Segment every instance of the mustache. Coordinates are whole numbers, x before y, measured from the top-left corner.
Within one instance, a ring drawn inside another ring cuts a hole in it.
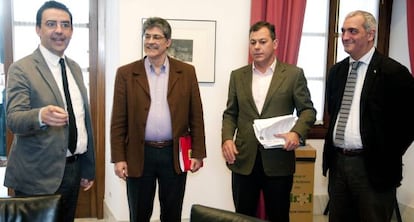
[[[51,36],[51,38],[50,39],[54,41],[66,41],[66,37],[62,36]]]
[[[147,44],[146,43],[145,48],[150,49],[155,49],[155,50],[159,49],[159,46],[155,44]]]

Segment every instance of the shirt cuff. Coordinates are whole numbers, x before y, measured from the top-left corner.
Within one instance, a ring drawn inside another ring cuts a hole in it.
[[[47,127],[47,124],[43,123],[41,118],[41,114],[43,110],[45,107],[44,107],[40,109],[38,115],[39,126],[40,128],[44,128]]]

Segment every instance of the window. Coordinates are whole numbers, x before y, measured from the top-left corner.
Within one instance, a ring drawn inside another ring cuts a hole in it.
[[[322,122],[323,118],[324,100],[325,72],[327,54],[327,50],[329,7],[329,0],[311,0],[307,2],[306,7],[301,41],[298,59],[298,66],[303,68],[308,82],[308,86],[311,92],[312,100],[314,102],[314,106],[317,111],[317,124]]]
[[[310,133],[309,138],[314,139],[320,139],[324,138],[327,125],[327,115],[324,111],[325,103],[325,82],[329,68],[335,63],[349,56],[344,52],[339,31],[343,23],[344,17],[350,12],[356,10],[363,10],[371,12],[377,19],[379,26],[377,33],[377,38],[386,42],[387,37],[382,38],[378,37],[389,33],[383,32],[385,21],[379,20],[379,13],[381,9],[387,13],[389,1],[383,1],[375,0],[371,1],[349,0],[345,1],[335,0],[307,0],[302,36],[298,59],[298,66],[303,68],[305,72],[315,109],[317,110],[317,120],[314,127]],[[378,48],[384,49],[384,43],[378,43]]]

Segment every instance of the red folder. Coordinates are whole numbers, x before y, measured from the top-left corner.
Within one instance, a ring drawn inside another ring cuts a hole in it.
[[[180,167],[183,172],[187,172],[187,171],[191,170],[191,158],[192,144],[191,137],[190,135],[186,135],[179,138],[179,152]]]

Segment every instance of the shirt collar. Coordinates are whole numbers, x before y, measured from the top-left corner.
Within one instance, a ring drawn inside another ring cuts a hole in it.
[[[276,56],[275,58],[274,56],[274,60],[273,62],[268,69],[270,69],[272,73],[274,73],[277,62]],[[252,70],[255,71],[260,72],[256,69],[255,65],[254,61],[253,63],[252,61]]]
[[[46,48],[42,45],[40,43],[39,48],[40,50],[45,59],[48,64],[51,64],[55,66],[59,65],[59,62],[60,58],[65,58],[65,56],[60,57],[56,55],[51,52]]]
[[[149,57],[145,57],[144,59],[144,63],[147,68],[151,71],[151,73],[155,74],[155,71],[153,66],[150,62],[148,58]],[[161,73],[159,74],[165,74],[167,73],[167,69],[169,65],[169,60],[167,56],[161,68]]]
[[[361,57],[358,61],[363,63],[364,64],[369,64],[375,51],[375,47],[372,47],[365,55]],[[349,60],[350,64],[351,64],[357,60],[352,59],[354,58],[348,57],[350,58]]]

